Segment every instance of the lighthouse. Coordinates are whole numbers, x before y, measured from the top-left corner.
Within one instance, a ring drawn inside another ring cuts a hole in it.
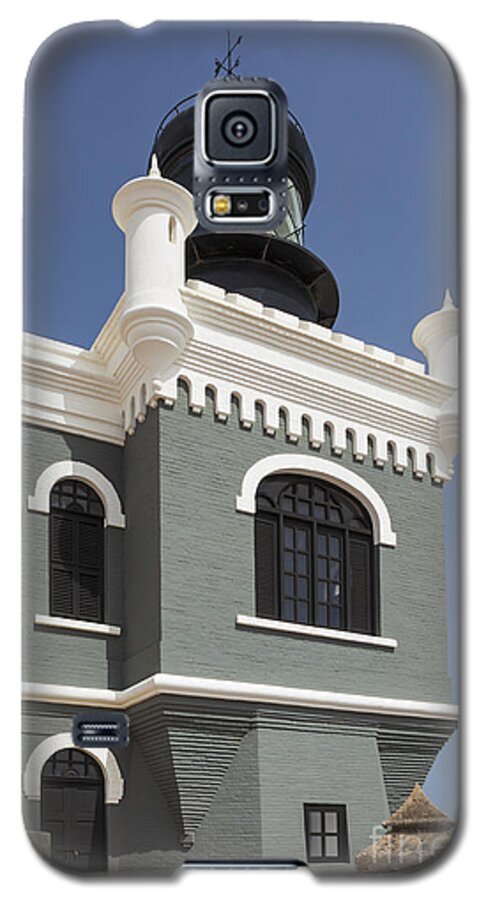
[[[315,166],[303,127],[289,118],[289,214],[276,234],[209,234],[197,225],[190,193],[194,118],[192,100],[170,112],[156,134],[146,174],[137,173],[116,191],[112,209],[116,225],[125,235],[125,289],[89,351],[31,334],[25,339],[25,526],[30,552],[26,579],[23,789],[26,825],[33,841],[55,865],[70,869],[171,871],[186,863],[306,864],[317,872],[349,871],[376,825],[390,818],[424,777],[457,724],[447,671],[442,487],[452,477],[457,435],[455,352],[458,314],[451,298],[415,326],[414,339],[429,367],[336,330],[340,302],[337,275],[305,245],[305,216],[314,196]],[[122,712],[130,722],[128,744],[81,748],[73,742],[72,718],[90,711]]]

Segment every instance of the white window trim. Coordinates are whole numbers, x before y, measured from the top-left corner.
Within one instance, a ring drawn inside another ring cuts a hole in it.
[[[349,642],[353,644],[360,644],[394,650],[399,646],[396,639],[341,630],[300,624],[281,620],[276,620],[238,614],[236,618],[236,625],[239,626],[306,636],[319,639],[334,640],[340,642]]]
[[[330,460],[318,459],[307,455],[287,453],[289,454],[277,454],[263,458],[250,467],[243,477],[240,494],[236,498],[236,511],[255,515],[256,509],[256,495],[260,482],[269,475],[281,472],[302,474],[322,478],[347,491],[361,501],[371,517],[374,543],[395,548],[397,540],[396,534],[393,530],[390,514],[383,500],[376,490],[363,478],[344,466]]]
[[[35,625],[79,632],[91,633],[112,636],[119,636],[121,633],[121,627],[119,626],[96,622],[40,614],[36,614],[34,620]]]
[[[103,502],[105,513],[105,526],[125,528],[126,521],[118,494],[112,483],[97,469],[87,463],[71,460],[62,460],[52,464],[43,471],[37,480],[33,494],[28,499],[28,510],[48,514],[50,510],[50,493],[55,484],[61,479],[74,478],[84,482],[93,488],[99,495]]]
[[[29,756],[24,772],[23,783],[24,793],[29,800],[41,800],[41,780],[42,770],[46,762],[53,754],[62,749],[76,748],[93,757],[100,766],[104,775],[105,789],[105,804],[118,804],[124,795],[124,781],[115,756],[108,748],[77,748],[72,739],[72,735],[68,732],[54,735],[47,738],[40,743]]]

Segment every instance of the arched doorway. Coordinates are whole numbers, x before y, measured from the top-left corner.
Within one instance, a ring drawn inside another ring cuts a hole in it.
[[[106,869],[106,834],[104,781],[102,771],[93,757],[77,749],[67,748],[54,753],[43,766],[41,778],[41,829],[51,833],[51,857],[53,864],[59,867],[87,871],[101,871]]]

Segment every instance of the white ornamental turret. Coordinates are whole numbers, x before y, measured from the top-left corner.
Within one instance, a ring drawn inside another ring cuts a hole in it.
[[[445,452],[452,472],[452,462],[457,453],[459,436],[458,417],[458,338],[459,313],[447,289],[441,309],[424,317],[416,326],[411,337],[415,345],[426,356],[430,375],[451,387],[450,396],[442,403],[437,420],[440,444]]]
[[[126,235],[125,302],[120,322],[121,335],[137,360],[149,370],[153,379],[160,379],[178,358],[193,335],[193,328],[180,294],[185,281],[185,239],[197,225],[191,194],[179,184],[162,178],[154,154],[149,176],[134,179],[122,186],[113,199],[112,210],[115,222]]]
[[[427,360],[430,376],[457,388],[458,376],[458,309],[454,304],[449,291],[447,289],[441,309],[426,316],[416,326],[412,335],[412,339],[416,347],[423,353]]]

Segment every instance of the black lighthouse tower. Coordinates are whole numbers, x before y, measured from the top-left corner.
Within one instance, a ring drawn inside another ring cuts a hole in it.
[[[304,246],[305,218],[314,194],[316,175],[314,160],[302,126],[293,114],[289,113],[288,122],[288,213],[278,232],[262,233],[213,233],[199,227],[188,239],[186,245],[186,265],[188,277],[217,285],[229,291],[243,293],[267,306],[274,307],[331,328],[336,320],[339,306],[339,293],[333,274],[323,261]],[[194,147],[194,94],[179,102],[164,116],[156,133],[150,156],[156,155],[161,174],[191,190]]]

